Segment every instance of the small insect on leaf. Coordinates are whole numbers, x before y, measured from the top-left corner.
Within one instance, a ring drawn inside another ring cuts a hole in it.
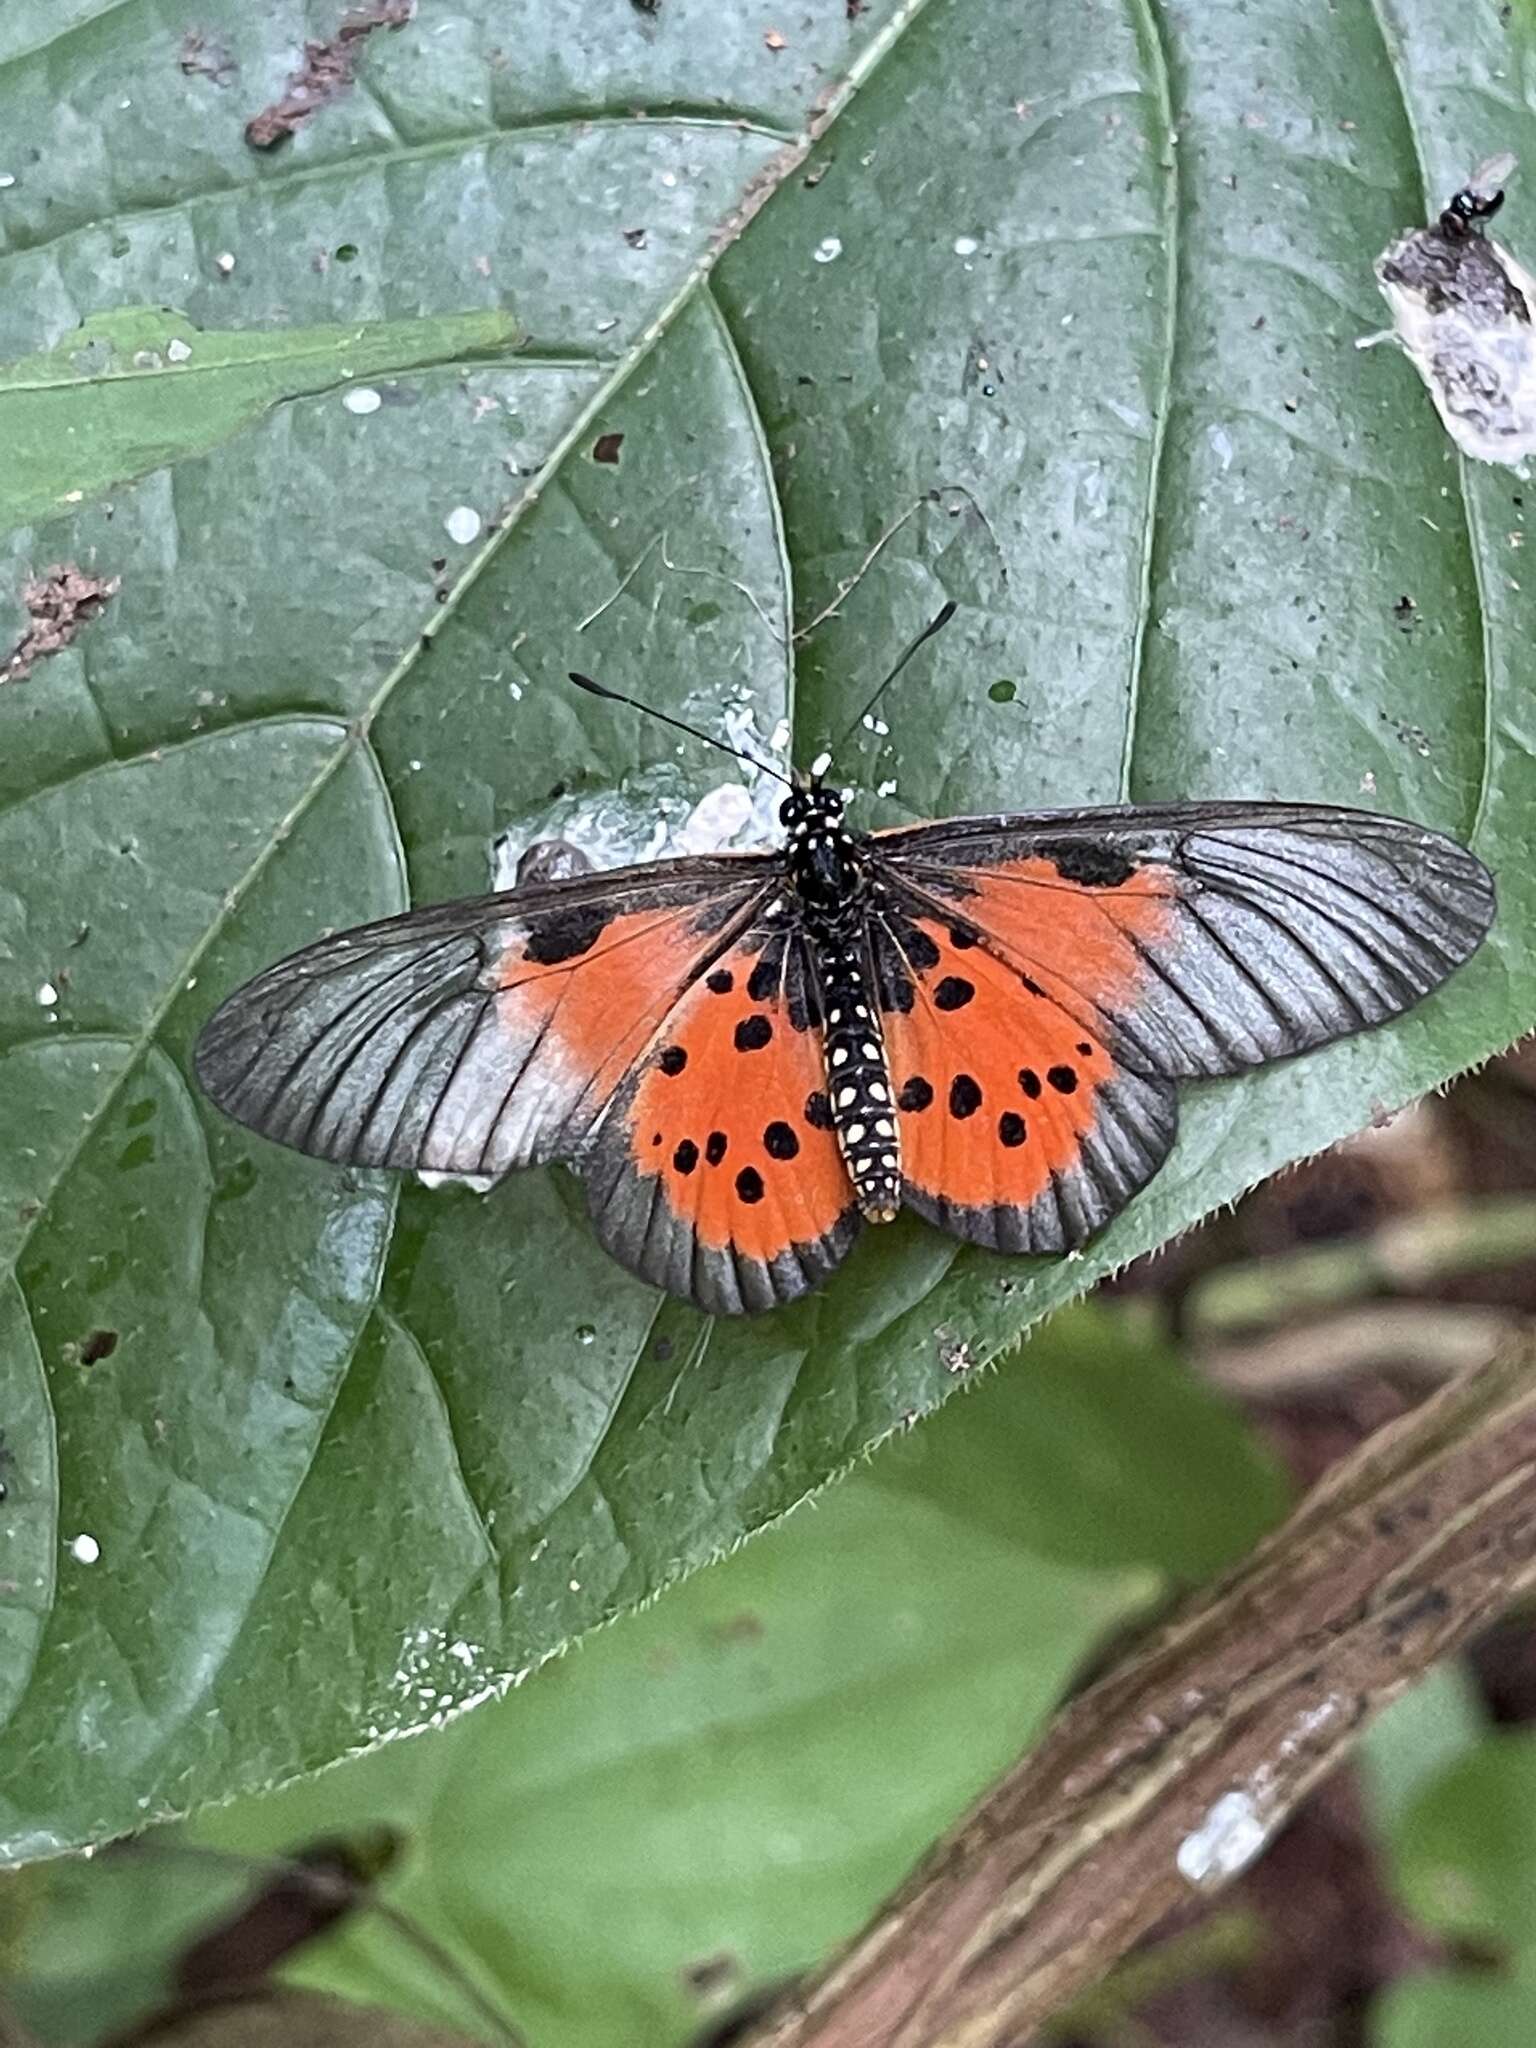
[[[1396,339],[1411,359],[1429,391],[1447,433],[1473,459],[1515,466],[1536,450],[1536,279],[1506,250],[1485,233],[1485,224],[1504,203],[1504,184],[1515,168],[1515,157],[1504,152],[1480,166],[1431,225],[1405,233],[1378,257],[1374,270],[1393,317],[1391,334],[1361,340]]]

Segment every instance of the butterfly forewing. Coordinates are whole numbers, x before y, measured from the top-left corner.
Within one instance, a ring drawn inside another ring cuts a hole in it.
[[[1476,948],[1495,910],[1491,879],[1476,858],[1442,835],[1393,819],[1343,809],[1266,804],[1190,804],[967,820],[876,835],[875,843],[909,886],[978,927],[991,950],[1050,990],[1074,1015],[1098,1026],[1122,1063],[1169,1078],[1226,1074],[1317,1046],[1394,1017],[1434,989]]]
[[[1355,812],[1277,805],[1192,805],[962,821],[877,835],[888,906],[874,928],[875,956],[900,961],[884,992],[908,1201],[944,1229],[1002,1250],[1054,1250],[1083,1242],[1116,1213],[1159,1167],[1176,1134],[1175,1079],[1234,1072],[1380,1023],[1428,994],[1477,946],[1494,912],[1490,879],[1476,859],[1436,833]]]
[[[279,963],[229,998],[206,1027],[196,1052],[199,1079],[220,1107],[266,1136],[327,1159],[491,1177],[539,1160],[578,1157],[591,1129],[680,996],[750,918],[779,873],[771,858],[739,858],[641,867],[441,906],[342,933]]]

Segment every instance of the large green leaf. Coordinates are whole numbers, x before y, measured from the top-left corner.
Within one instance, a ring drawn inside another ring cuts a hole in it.
[[[684,2042],[709,2012],[810,1964],[858,1925],[919,1852],[1022,1747],[1082,1661],[1157,1594],[1162,1555],[1203,1546],[1208,1568],[1233,1557],[1255,1533],[1251,1502],[1266,1491],[1267,1464],[1207,1393],[1188,1379],[1144,1399],[1136,1380],[1159,1365],[1109,1316],[1071,1310],[1038,1339],[1043,1367],[1065,1371],[1095,1341],[1124,1368],[1118,1385],[1075,1431],[1075,1518],[1095,1563],[1048,1558],[1036,1548],[1041,1483],[1062,1458],[1059,1435],[1038,1433],[1032,1387],[1021,1375],[996,1376],[881,1452],[816,1506],[549,1667],[536,1681],[437,1734],[385,1748],[273,1795],[208,1812],[171,1841],[262,1855],[386,1826],[400,1841],[383,1892],[546,2048]],[[149,1838],[149,1855],[47,1863],[14,1874],[23,1893],[47,1886],[17,1960],[19,2009],[50,2043],[80,2043],[91,2007],[120,2021],[145,2002],[145,1979],[188,1934],[189,1866]],[[446,2022],[476,2023],[451,1982],[391,1924],[362,1914],[289,1971],[308,1983]],[[396,1683],[426,1716],[483,1688],[482,1645],[459,1637],[446,1650],[425,1627],[403,1648]],[[1119,1439],[1150,1414],[1145,1464],[1172,1496],[1155,1529],[1124,1487]],[[1223,1460],[1182,1488],[1169,1425],[1176,1413],[1192,1437],[1227,1426]],[[227,1881],[223,1868],[191,1864],[203,1885]]]
[[[308,15],[211,3],[197,22],[240,61],[234,86],[181,71],[180,30],[152,0],[12,0],[0,53],[0,359],[56,349],[89,313],[171,302],[207,331],[432,320],[511,303],[530,342],[515,360],[402,375],[368,417],[328,395],[277,406],[224,442],[0,549],[0,607],[40,563],[73,560],[123,586],[78,643],[0,693],[0,1230],[8,1478],[0,1841],[30,1855],[319,1765],[418,1716],[391,1676],[422,1625],[513,1673],[761,1525],[950,1390],[956,1357],[988,1358],[1035,1317],[1259,1177],[1487,1054],[1536,1018],[1525,827],[1536,784],[1521,664],[1536,618],[1521,579],[1519,482],[1459,465],[1408,365],[1352,343],[1379,322],[1370,258],[1496,142],[1536,158],[1536,125],[1508,96],[1512,50],[1492,9],[1445,26],[1443,0],[1257,0],[1243,11],[1099,0],[1090,9],[943,0],[786,16],[767,5],[523,9],[514,36],[492,0],[370,40],[355,90],[258,160],[239,123],[283,87]],[[844,754],[869,820],[993,805],[1201,793],[1367,800],[1474,836],[1504,889],[1497,937],[1449,991],[1396,1028],[1256,1080],[1191,1093],[1178,1153],[1145,1197],[1081,1259],[1024,1266],[963,1253],[912,1223],[873,1233],[828,1294],[752,1327],[712,1327],[623,1278],[593,1248],[560,1176],[431,1194],[281,1156],[225,1125],[187,1087],[190,1039],[220,993],[320,927],[485,883],[492,837],[573,818],[618,853],[722,782],[717,759],[562,688],[573,657],[711,723],[768,735],[788,715],[803,758],[843,726],[875,668],[946,594],[962,608],[929,667]],[[906,523],[789,670],[785,626],[821,612],[916,492],[957,485]],[[784,145],[811,119],[826,129],[804,167]]]

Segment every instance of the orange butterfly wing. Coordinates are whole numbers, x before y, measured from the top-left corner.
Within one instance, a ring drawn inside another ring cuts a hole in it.
[[[813,972],[803,946],[760,920],[782,873],[776,860],[737,855],[583,876],[407,914],[321,941],[271,968],[231,996],[205,1028],[197,1049],[198,1076],[215,1103],[267,1137],[330,1160],[494,1178],[528,1164],[562,1158],[584,1178],[601,1241],[635,1273],[717,1312],[740,1312],[795,1298],[833,1270],[857,1232],[837,1144],[811,1101],[822,1087]]]
[[[739,857],[618,870],[429,908],[341,933],[278,963],[230,996],[205,1027],[195,1054],[200,1081],[221,1108],[277,1142],[335,1161],[493,1177],[529,1163],[577,1156],[616,1089],[689,984],[753,917],[778,875],[773,861]]]
[[[846,1255],[860,1227],[825,1094],[814,967],[802,937],[759,926],[721,956],[678,1002],[644,1061],[614,1102],[584,1168],[594,1225],[604,1246],[632,1271],[717,1313],[753,1312],[795,1299],[820,1283]]]
[[[1042,983],[1024,978],[966,923],[925,914],[914,902],[912,918],[891,920],[889,941],[907,968],[902,997],[885,1012],[885,1036],[898,1112],[905,1199],[923,1216],[953,1234],[1004,1252],[1059,1252],[1087,1240],[1158,1170],[1177,1133],[1177,1107],[1171,1082],[1137,1074],[1118,1063],[1106,1040]]]
[[[1085,1241],[1157,1171],[1177,1132],[1173,1080],[1235,1072],[1375,1025],[1418,1002],[1477,947],[1494,913],[1492,883],[1478,860],[1443,836],[1393,819],[1326,807],[1211,803],[956,821],[877,834],[890,907],[873,932],[875,965],[890,985],[885,1027],[898,1102],[908,1200],[945,1229],[1003,1250],[1058,1250]]]

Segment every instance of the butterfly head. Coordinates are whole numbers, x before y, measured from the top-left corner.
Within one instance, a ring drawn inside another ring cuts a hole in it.
[[[779,816],[787,836],[786,850],[793,887],[806,903],[822,910],[834,909],[860,894],[864,867],[856,841],[844,824],[844,799],[839,791],[826,787],[815,774],[803,783],[798,781],[780,805]]]

